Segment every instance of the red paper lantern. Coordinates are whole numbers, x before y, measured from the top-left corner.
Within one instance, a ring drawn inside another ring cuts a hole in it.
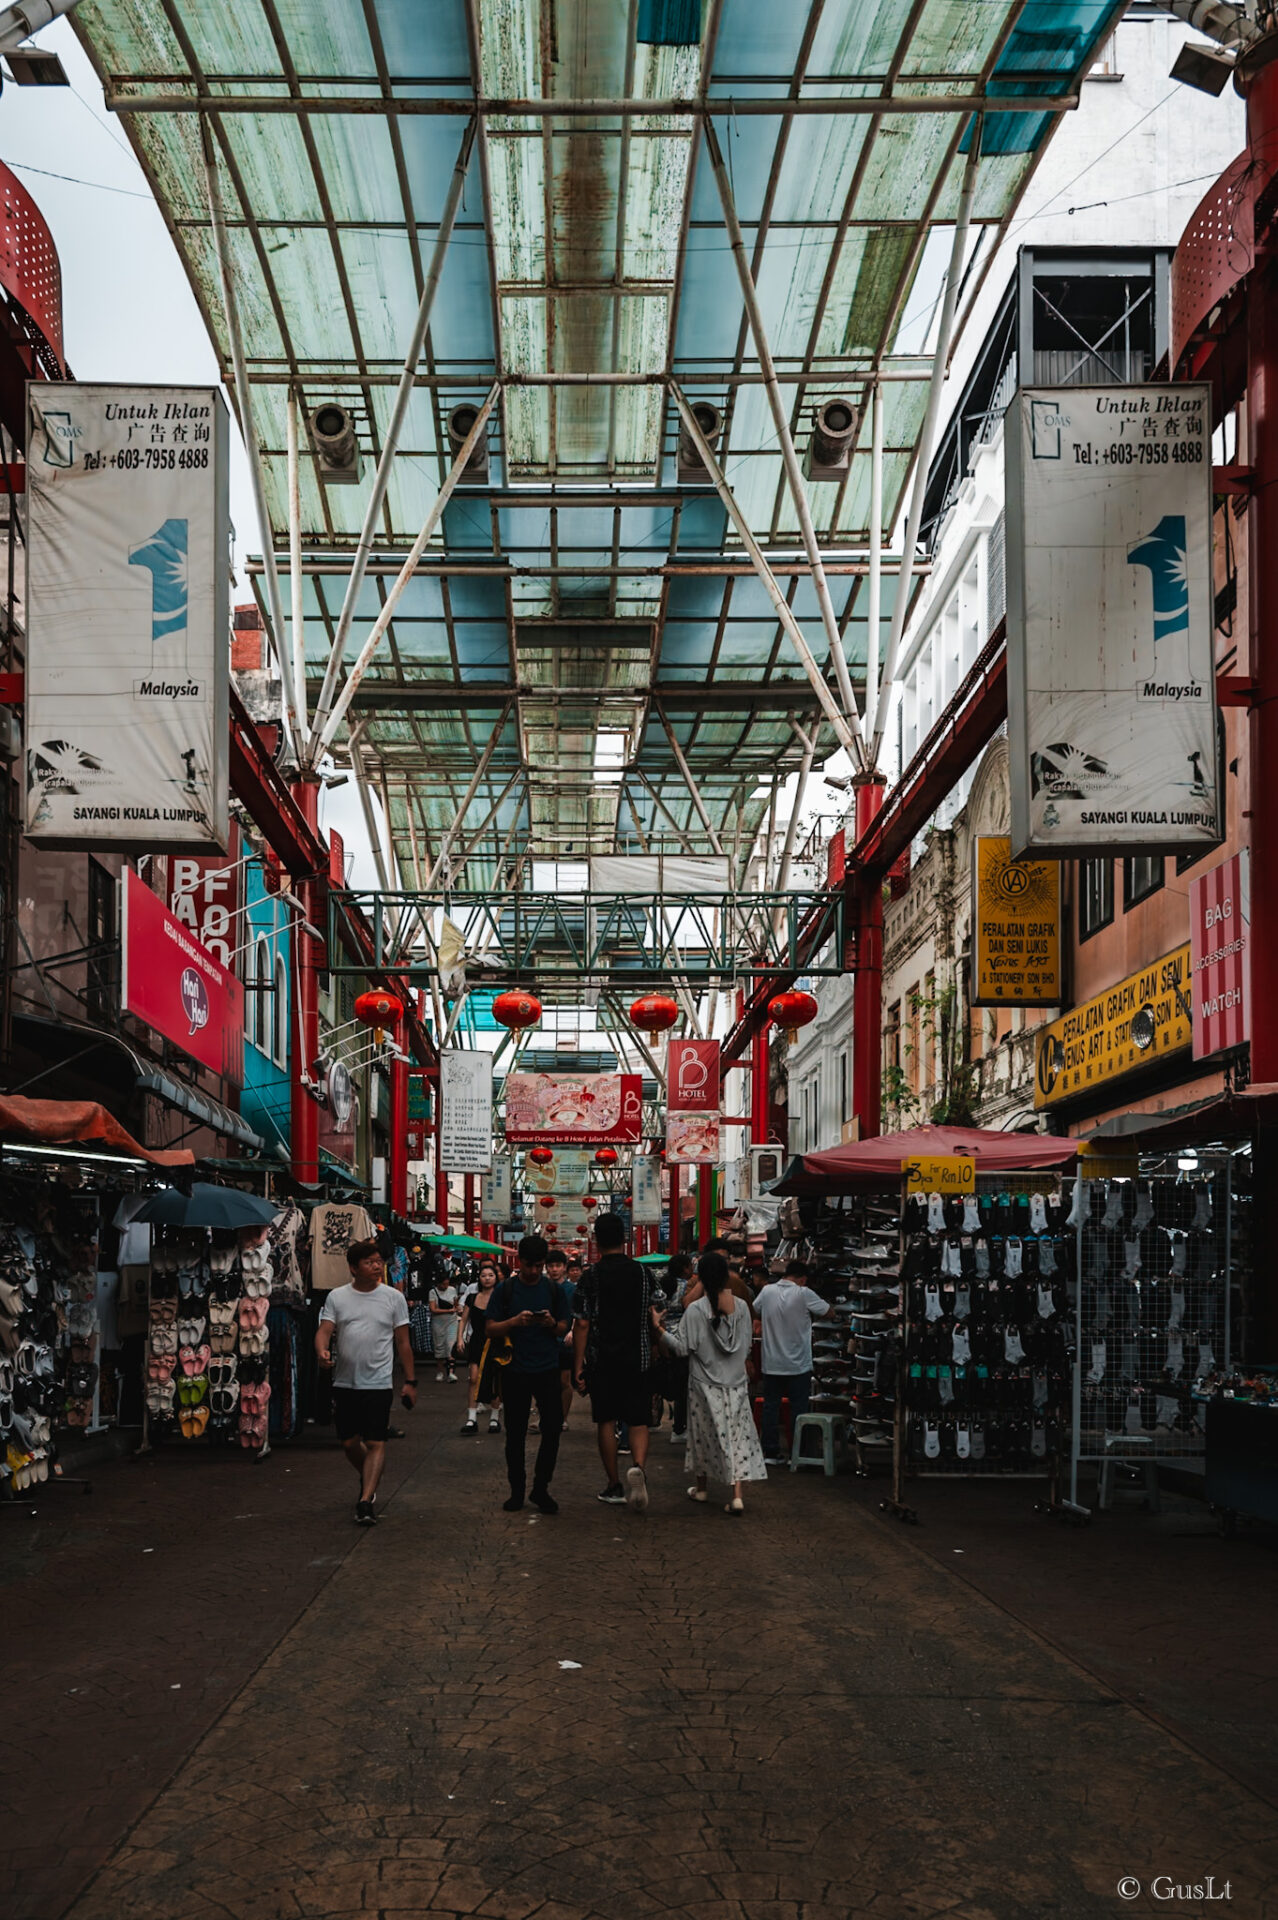
[[[545,1209],[553,1209],[556,1205],[556,1197],[547,1195],[540,1198],[538,1205]]]
[[[547,1146],[536,1146],[531,1149],[528,1156],[531,1163],[538,1166],[550,1165],[554,1159],[553,1151]]]
[[[795,1029],[811,1023],[816,1017],[819,1010],[817,999],[811,994],[803,991],[791,990],[775,996],[768,1004],[768,1014],[771,1021],[780,1028]]]
[[[668,994],[650,993],[640,997],[631,1004],[629,1014],[632,1023],[639,1031],[653,1035],[669,1030],[678,1019],[679,1009],[677,1002]]]
[[[585,1209],[590,1210],[594,1208],[599,1204],[596,1196],[588,1195],[582,1198],[581,1204]]]
[[[361,1023],[379,1030],[395,1026],[403,1016],[403,1003],[391,993],[379,989],[367,991],[359,995],[354,1002],[354,1015]]]
[[[604,1166],[612,1166],[618,1163],[618,1154],[614,1148],[607,1146],[600,1147],[594,1157],[595,1163]]]
[[[498,995],[493,1003],[493,1017],[504,1027],[519,1030],[529,1028],[537,1024],[542,1014],[542,1005],[535,995],[519,990],[510,990]]]

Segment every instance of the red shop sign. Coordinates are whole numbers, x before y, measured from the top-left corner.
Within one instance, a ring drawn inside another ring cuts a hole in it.
[[[1249,850],[1243,850],[1190,882],[1192,1028],[1195,1060],[1241,1045],[1250,1039]]]
[[[717,1112],[720,1106],[720,1044],[717,1040],[680,1039],[669,1041],[667,1052],[667,1108],[669,1112]]]
[[[240,858],[238,825],[233,822],[227,856],[206,858],[170,854],[168,861],[168,904],[172,913],[224,968],[234,971],[234,957],[241,944],[239,934],[243,869]]]
[[[121,942],[122,966],[121,1007],[204,1066],[241,1086],[243,1079],[243,987],[233,974],[199,943],[130,868],[123,875]]]

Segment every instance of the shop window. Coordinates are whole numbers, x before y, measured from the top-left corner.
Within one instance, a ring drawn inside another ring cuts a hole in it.
[[[1078,862],[1079,940],[1084,941],[1112,922],[1114,914],[1113,862],[1109,859],[1090,859]]]
[[[1128,910],[1163,887],[1165,871],[1165,860],[1163,856],[1142,855],[1127,857],[1124,861],[1124,911]]]
[[[276,955],[274,970],[273,1022],[274,1034],[273,1057],[279,1067],[284,1068],[287,1064],[289,1006],[285,963],[282,955]]]

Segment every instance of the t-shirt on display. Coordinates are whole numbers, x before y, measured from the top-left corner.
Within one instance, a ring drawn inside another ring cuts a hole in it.
[[[350,1279],[350,1269],[346,1259],[346,1250],[353,1243],[375,1237],[375,1224],[362,1206],[329,1204],[314,1208],[310,1221],[312,1285],[316,1292],[326,1292],[346,1285]]]

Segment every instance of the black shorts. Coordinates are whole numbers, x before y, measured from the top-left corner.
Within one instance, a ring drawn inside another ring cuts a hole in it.
[[[628,1370],[597,1365],[588,1369],[587,1380],[591,1403],[592,1419],[596,1425],[619,1421],[628,1425],[648,1427],[651,1423],[654,1383],[651,1371]]]
[[[368,1442],[385,1442],[388,1438],[389,1421],[393,1402],[393,1388],[373,1390],[334,1387],[332,1393],[336,1433],[342,1441],[358,1438]]]

